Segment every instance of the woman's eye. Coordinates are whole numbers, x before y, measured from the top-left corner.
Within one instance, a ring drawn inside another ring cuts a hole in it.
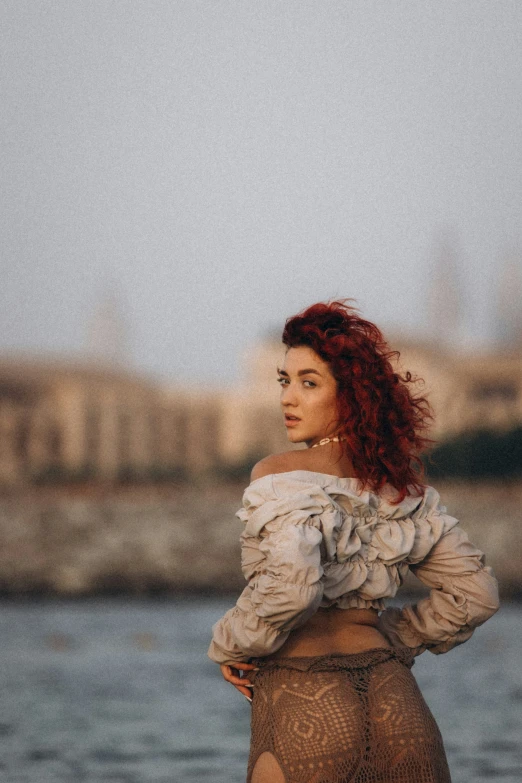
[[[280,377],[276,379],[278,383],[282,385],[286,385],[286,382],[288,379],[281,377]],[[307,380],[303,381],[304,384],[311,384],[311,388],[315,387],[316,385],[313,381]]]

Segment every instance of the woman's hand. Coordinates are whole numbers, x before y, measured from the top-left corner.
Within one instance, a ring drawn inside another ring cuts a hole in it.
[[[255,686],[245,678],[240,676],[239,671],[258,670],[258,668],[253,663],[241,662],[236,662],[234,666],[227,664],[220,664],[220,668],[224,678],[228,682],[234,685],[238,691],[244,695],[251,702],[252,688]]]

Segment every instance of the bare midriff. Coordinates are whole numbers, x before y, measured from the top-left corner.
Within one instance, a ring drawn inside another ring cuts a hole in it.
[[[378,609],[340,609],[336,607],[328,608],[319,608],[306,624],[292,631],[285,643],[278,650],[267,657],[271,659],[283,657],[326,655],[334,653],[355,653],[379,647],[389,648],[391,646],[383,635],[377,629]]]

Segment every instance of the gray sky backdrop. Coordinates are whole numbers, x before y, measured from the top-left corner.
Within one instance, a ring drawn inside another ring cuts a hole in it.
[[[268,328],[282,328],[285,318],[312,302],[335,296],[355,297],[363,315],[388,328],[426,331],[429,327],[426,304],[440,232],[454,231],[464,309],[462,341],[482,346],[492,339],[496,290],[501,260],[520,240],[522,209],[522,3],[518,0],[331,0],[226,1],[194,0],[3,0],[0,6],[1,152],[1,267],[0,350],[79,352],[85,349],[89,321],[107,291],[116,290],[128,326],[130,360],[134,366],[159,377],[230,385],[239,377],[239,353]]]

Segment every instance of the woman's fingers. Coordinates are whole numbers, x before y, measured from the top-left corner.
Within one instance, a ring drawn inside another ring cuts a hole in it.
[[[234,684],[242,684],[249,681],[239,676],[239,670],[244,671],[258,670],[260,669],[253,664],[240,662],[234,665],[227,664],[221,664],[220,668],[225,679]]]
[[[249,688],[238,686],[233,686],[241,693],[249,699],[252,699],[253,692],[254,691]]]
[[[246,677],[239,677],[239,669],[246,671],[249,670],[257,670],[258,668],[253,664],[240,662],[234,666],[226,664],[221,664],[220,668],[222,672],[224,679],[232,684],[236,689],[250,700],[251,699],[254,686]]]
[[[246,678],[240,677],[238,668],[225,664],[221,666],[222,673],[225,679],[235,685],[240,685],[245,686],[245,684],[249,684],[249,680]]]
[[[238,670],[236,668],[226,664],[220,666],[222,673],[225,680],[234,684],[239,684],[240,679]]]

